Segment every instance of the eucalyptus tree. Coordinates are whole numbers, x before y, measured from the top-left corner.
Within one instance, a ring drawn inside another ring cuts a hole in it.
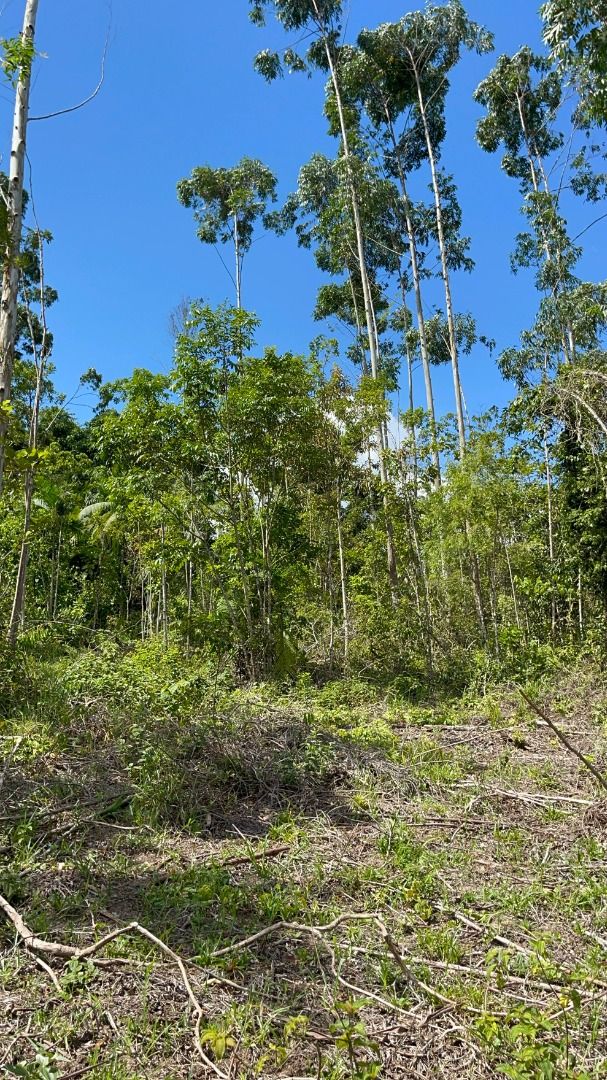
[[[4,54],[3,68],[15,87],[15,99],[8,187],[6,195],[6,210],[5,227],[1,238],[2,282],[0,301],[0,495],[2,492],[4,475],[5,441],[9,415],[7,409],[11,394],[16,336],[19,282],[19,258],[22,236],[24,197],[24,176],[32,67],[34,58],[34,44],[39,0],[26,0],[21,38],[3,42]]]
[[[363,372],[384,380],[388,389],[395,389],[397,374],[383,350],[375,370],[369,365],[368,338],[365,333],[364,298],[356,247],[356,240],[348,180],[343,157],[333,160],[317,152],[300,170],[297,190],[289,196],[281,210],[269,216],[269,220],[279,235],[294,227],[299,245],[307,249],[313,248],[317,266],[335,280],[319,287],[314,317],[320,319],[336,316],[355,332],[354,355],[359,361]],[[400,237],[394,221],[398,211],[398,199],[391,180],[380,176],[363,148],[359,146],[360,151],[351,165],[356,171],[357,196],[360,204],[361,221],[368,237],[366,269],[373,305],[375,335],[378,341],[385,326],[385,313],[388,306],[385,287],[386,280],[399,272],[401,254],[397,247]]]
[[[553,57],[574,82],[579,94],[578,116],[583,124],[607,125],[607,5],[604,0],[548,0],[540,9],[544,24],[544,39],[551,51]]]
[[[532,230],[519,235],[512,261],[513,269],[535,266],[537,287],[543,294],[535,326],[522,334],[520,348],[506,350],[499,360],[502,373],[511,378],[523,389],[536,374],[544,381],[548,379],[550,370],[575,360],[578,346],[575,330],[575,315],[570,302],[578,284],[574,270],[580,251],[569,239],[565,222],[559,208],[560,191],[550,189],[550,163],[563,146],[565,137],[554,125],[564,98],[562,80],[549,59],[534,54],[527,46],[512,56],[501,56],[492,71],[476,90],[475,99],[487,111],[477,124],[477,139],[483,150],[494,153],[502,148],[502,167],[507,175],[517,180],[524,200],[523,210]],[[550,421],[545,421],[543,428],[543,445],[548,513],[548,549],[550,564],[555,565],[555,547],[552,470],[548,440]],[[553,601],[552,625],[555,630],[557,613]]]
[[[553,129],[554,121],[562,102],[562,80],[547,57],[535,55],[527,45],[512,56],[503,55],[498,60],[493,70],[481,83],[475,92],[474,99],[488,111],[477,124],[477,138],[482,148],[493,153],[503,146],[502,166],[506,174],[519,180],[523,194],[549,189],[546,159],[563,145],[563,134]]]
[[[490,33],[468,18],[460,0],[450,0],[445,6],[431,5],[422,11],[410,13],[396,23],[383,25],[374,32],[363,32],[359,38],[359,44],[382,70],[393,106],[398,116],[408,107],[412,115],[412,132],[409,136],[409,147],[419,161],[419,144],[421,140],[430,170],[441,271],[444,288],[458,430],[460,456],[464,455],[466,439],[454,305],[452,297],[448,226],[445,210],[445,180],[439,169],[440,146],[446,130],[445,109],[450,73],[458,62],[464,48],[482,53],[492,49],[492,38]]]
[[[179,201],[186,207],[193,209],[198,228],[197,233],[201,242],[214,245],[232,242],[234,249],[234,280],[237,309],[242,307],[242,282],[243,262],[253,243],[255,226],[260,219],[264,222],[268,205],[276,201],[276,178],[269,168],[259,160],[245,157],[232,168],[213,168],[209,166],[200,166],[193,169],[190,177],[179,181],[177,188]]]
[[[380,365],[380,353],[372,284],[369,271],[367,238],[365,234],[356,177],[356,160],[352,150],[352,137],[342,95],[340,76],[340,40],[342,29],[343,0],[250,0],[250,16],[255,24],[263,26],[267,9],[272,10],[285,31],[301,33],[311,41],[304,58],[291,48],[286,49],[282,58],[276,51],[265,50],[258,54],[256,61],[257,70],[268,80],[273,80],[282,74],[284,65],[291,70],[302,71],[318,69],[328,74],[341,138],[341,148],[353,220],[359,276],[363,296],[365,321],[372,378],[379,379]],[[378,458],[386,512],[386,539],[388,570],[395,603],[398,589],[398,573],[396,555],[387,503],[388,472],[386,459],[387,443],[385,429],[381,425],[378,431]]]
[[[397,133],[397,120],[407,109],[407,95],[396,92],[392,82],[392,67],[390,55],[385,52],[386,35],[379,31],[363,31],[359,37],[358,47],[343,47],[342,52],[342,83],[348,104],[364,109],[372,137],[380,143],[384,169],[398,180],[402,200],[403,220],[402,234],[406,237],[417,321],[418,346],[423,370],[427,408],[434,440],[433,453],[436,485],[440,487],[441,479],[440,459],[436,439],[436,419],[433,390],[426,336],[424,309],[422,294],[423,258],[417,212],[408,190],[408,172],[420,164],[420,139],[411,138],[411,131]],[[405,154],[405,139],[408,148]],[[413,142],[418,152],[413,151]]]
[[[477,137],[482,149],[492,153],[503,147],[502,167],[507,175],[518,180],[524,200],[524,212],[531,224],[531,232],[519,236],[513,262],[514,267],[538,265],[537,288],[551,294],[557,307],[559,297],[577,285],[574,269],[581,252],[568,238],[566,223],[559,209],[560,189],[552,190],[549,175],[551,157],[564,145],[564,134],[555,128],[555,119],[562,103],[563,91],[561,78],[548,59],[534,54],[525,46],[515,56],[501,56],[494,69],[475,91],[475,99],[487,109],[477,126]],[[575,359],[575,339],[571,323],[565,320],[562,329],[562,351],[566,362]]]

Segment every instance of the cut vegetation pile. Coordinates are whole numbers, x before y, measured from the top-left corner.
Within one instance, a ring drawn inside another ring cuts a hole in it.
[[[303,681],[283,698],[268,688],[233,691],[220,674],[196,669],[177,686],[166,680],[171,656],[153,664],[141,648],[122,660],[123,690],[112,694],[101,685],[105,656],[39,666],[26,711],[3,722],[1,865],[0,1069],[6,1076],[119,1078],[254,1077],[359,1078],[441,1077],[584,1078],[607,1075],[606,1005],[607,913],[604,860],[607,831],[607,792],[513,688],[453,707],[416,707],[381,699],[363,683],[330,684],[318,691]],[[607,688],[596,670],[524,688],[600,773],[607,760],[605,725]]]

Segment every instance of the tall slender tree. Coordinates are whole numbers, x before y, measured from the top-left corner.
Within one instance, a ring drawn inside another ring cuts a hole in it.
[[[424,378],[426,402],[433,442],[432,452],[434,464],[436,487],[441,486],[441,469],[436,432],[436,417],[422,291],[423,266],[415,210],[408,188],[408,171],[420,165],[419,147],[420,139],[411,138],[411,133],[397,135],[397,120],[408,105],[406,93],[394,93],[391,76],[392,58],[390,50],[383,49],[389,40],[385,27],[375,31],[365,31],[359,36],[359,48],[343,48],[342,53],[342,78],[349,103],[355,103],[364,108],[373,132],[383,145],[383,164],[385,169],[397,178],[402,198],[405,236],[409,254],[411,282],[413,288],[417,321],[418,346]],[[413,149],[412,143],[417,147],[417,154]]]
[[[373,290],[368,268],[367,247],[356,180],[355,164],[340,82],[340,41],[343,0],[250,0],[252,20],[258,25],[264,25],[266,8],[271,8],[285,30],[307,33],[311,40],[305,59],[291,49],[286,50],[283,63],[295,70],[306,70],[309,65],[328,73],[341,135],[341,151],[344,161],[353,219],[359,275],[362,290],[371,372],[374,381],[379,378],[380,368],[379,345],[376,314],[373,299]],[[378,432],[378,455],[385,513],[387,559],[393,602],[396,602],[398,591],[398,573],[396,553],[388,503],[387,435],[384,426],[380,425]],[[257,55],[256,67],[267,79],[274,79],[282,73],[283,62],[277,53],[266,50]]]
[[[457,64],[464,48],[482,53],[491,49],[493,40],[491,34],[468,18],[460,0],[450,0],[446,5],[430,5],[423,11],[411,13],[398,22],[380,27],[375,38],[363,33],[359,40],[362,46],[377,51],[377,36],[382,41],[382,67],[389,70],[391,93],[400,103],[400,110],[408,106],[412,111],[423,142],[430,171],[435,213],[436,231],[444,290],[454,388],[460,456],[464,455],[466,439],[456,320],[451,283],[452,260],[450,256],[448,226],[445,210],[445,180],[439,168],[440,146],[445,133],[444,113],[450,73]]]
[[[518,239],[513,265],[539,265],[538,286],[549,293],[555,301],[578,284],[573,272],[580,253],[569,240],[566,224],[559,210],[560,191],[551,189],[548,163],[551,156],[563,146],[564,136],[554,125],[562,102],[563,92],[560,76],[547,59],[533,54],[526,46],[512,57],[501,56],[491,74],[476,88],[475,99],[487,109],[477,126],[477,137],[482,149],[492,153],[503,146],[502,166],[507,175],[518,179],[524,200],[524,212],[531,226],[532,235],[524,234]],[[569,362],[575,358],[575,338],[570,320],[565,319],[562,328],[562,347],[564,359]]]
[[[27,571],[30,554],[30,530],[35,491],[36,469],[39,463],[39,439],[40,413],[46,385],[53,340],[47,324],[47,309],[57,298],[56,292],[45,284],[44,269],[44,243],[50,241],[51,237],[49,233],[36,232],[31,235],[24,246],[22,261],[20,317],[25,323],[25,334],[21,335],[24,348],[33,357],[34,371],[34,382],[25,465],[23,531],[11,613],[7,634],[7,639],[10,645],[14,644],[25,613]]]
[[[22,237],[24,194],[24,176],[32,67],[34,58],[34,44],[39,0],[26,0],[22,32],[19,39],[4,43],[5,55],[4,68],[15,83],[15,100],[8,189],[6,196],[6,227],[2,242],[2,284],[0,300],[0,495],[3,488],[6,432],[8,425],[7,408],[11,393],[16,339],[19,284],[19,259]]]
[[[242,276],[244,259],[253,242],[255,225],[260,218],[264,218],[268,205],[276,200],[276,178],[268,167],[258,160],[245,157],[235,167],[214,169],[209,166],[196,167],[189,178],[181,180],[177,185],[178,197],[182,205],[193,209],[198,227],[198,237],[202,242],[214,245],[232,242],[234,250],[234,281],[237,309],[242,308]]]

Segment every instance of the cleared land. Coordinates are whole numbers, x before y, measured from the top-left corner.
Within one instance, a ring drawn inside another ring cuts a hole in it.
[[[321,1078],[424,1077],[594,1078],[607,1075],[607,980],[606,793],[512,689],[454,706],[417,707],[378,699],[360,683],[300,689],[282,698],[268,688],[236,692],[211,683],[201,705],[167,701],[152,717],[143,699],[139,710],[98,688],[80,692],[69,674],[46,695],[1,727],[4,764],[0,829],[0,893],[40,939],[82,950],[134,921],[180,957],[185,966],[133,928],[86,956],[68,958],[27,948],[6,910],[0,925],[0,1073],[45,1079],[73,1078],[297,1077]],[[573,743],[602,769],[607,761],[607,690],[601,675],[590,669],[531,688]]]

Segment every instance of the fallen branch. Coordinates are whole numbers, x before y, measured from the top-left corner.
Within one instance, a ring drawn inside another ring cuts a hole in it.
[[[32,952],[32,958],[36,965],[49,976],[60,996],[63,996],[64,992],[52,968],[39,956]]]
[[[534,806],[548,806],[554,803],[561,803],[587,807],[594,805],[593,800],[553,793],[549,795],[538,792],[519,791],[504,789],[497,787],[487,787],[481,789],[470,805],[485,798],[499,796]],[[461,788],[473,786],[470,782],[464,781],[457,785]]]
[[[384,1007],[418,1021],[417,1016],[371,991],[362,988],[346,980],[337,969],[337,958],[331,945],[325,940],[324,935],[345,922],[351,921],[372,922],[382,922],[376,914],[351,912],[341,914],[329,923],[317,926],[289,922],[282,920],[263,929],[248,937],[216,951],[211,955],[214,960],[242,949],[282,930],[308,935],[320,941],[329,955],[332,975],[341,986],[360,997],[370,998]]]
[[[58,956],[64,959],[70,958],[83,959],[91,957],[108,943],[118,938],[137,932],[173,960],[179,971],[186,992],[196,1017],[194,1031],[194,1044],[202,1062],[222,1080],[228,1080],[227,1074],[208,1058],[202,1047],[200,1037],[200,1027],[203,1016],[202,1007],[194,992],[183,961],[178,954],[146,928],[136,922],[132,922],[123,927],[118,927],[90,945],[80,948],[38,938],[27,925],[20,914],[4,897],[0,894],[0,908],[12,924],[25,947],[33,953],[43,953]]]
[[[519,687],[518,689],[521,696],[527,704],[548,726],[553,732],[561,743],[571,753],[589,770],[603,789],[607,791],[607,779],[600,771],[568,738],[565,734],[555,723],[546,711],[535,702]]]
[[[520,976],[499,972],[499,986],[491,987],[498,994],[509,985],[525,987],[531,990],[544,991],[554,993],[555,988],[567,988],[573,986],[582,994],[570,973],[565,971],[561,977],[554,978],[549,981],[540,980],[533,977]],[[408,962],[416,966],[426,967],[447,973],[464,974],[470,977],[485,980],[490,979],[493,973],[485,968],[461,963],[433,960],[426,957],[417,955],[407,950],[403,950]],[[380,959],[382,954],[364,947],[354,946],[353,951],[363,953]],[[604,986],[602,982],[589,977],[586,981],[590,985]]]
[[[529,949],[522,945],[494,931],[492,927],[477,922],[461,912],[455,911],[450,912],[451,916],[464,925],[482,934],[491,933],[491,942],[508,949],[511,949],[527,957],[533,957],[534,953]]]
[[[340,984],[357,993],[371,998],[392,1009],[418,1020],[414,1014],[382,999],[373,993],[350,984],[337,971],[335,953],[324,939],[325,934],[335,929],[342,923],[352,921],[372,922],[377,928],[386,948],[410,983],[423,993],[442,1005],[452,1009],[459,1006],[455,1000],[448,998],[418,978],[412,971],[398,945],[390,933],[381,917],[376,913],[355,913],[351,912],[342,914],[331,922],[320,926],[314,926],[287,922],[283,920],[231,945],[215,951],[212,955],[214,959],[244,948],[264,938],[281,930],[307,934],[321,941],[331,956],[331,967],[332,973]],[[476,1012],[481,1010],[471,1009]]]
[[[226,859],[215,864],[219,867],[226,867],[244,865],[250,862],[260,861],[266,858],[273,858],[290,851],[290,845],[282,844],[275,847],[241,856],[233,856]]]

